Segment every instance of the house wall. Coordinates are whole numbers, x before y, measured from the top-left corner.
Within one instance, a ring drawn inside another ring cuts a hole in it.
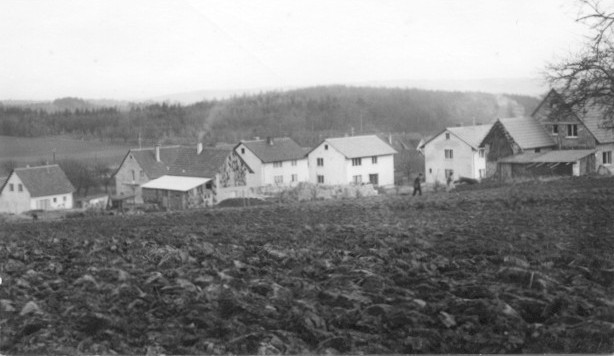
[[[438,181],[444,184],[446,183],[445,170],[449,169],[454,171],[453,178],[458,180],[459,176],[478,179],[480,177],[476,173],[476,155],[479,153],[466,143],[458,138],[454,134],[450,134],[450,139],[446,139],[446,131],[428,142],[424,148],[425,162],[425,182],[432,184]],[[445,149],[453,149],[453,159],[445,159]]]
[[[378,185],[383,186],[394,185],[394,155],[386,155],[384,156],[377,156],[377,163],[372,163],[372,156],[362,157],[360,166],[352,166],[352,159],[345,159],[346,170],[345,184],[352,183],[354,180],[354,176],[360,175],[362,179],[362,183],[369,183],[369,174],[378,174]]]
[[[603,158],[603,152],[612,152],[613,163],[614,161],[614,143],[610,143],[608,144],[600,144],[596,146],[597,151],[595,154],[595,163],[596,165],[595,170],[601,169],[602,170],[604,169],[610,172],[610,174],[614,173],[614,164],[608,164],[604,163]]]
[[[497,171],[497,161],[502,158],[510,156],[521,152],[520,148],[506,133],[501,124],[497,122],[482,141],[484,146],[485,158],[485,163],[486,177],[491,177],[495,175]]]
[[[349,183],[347,171],[348,164],[345,157],[331,145],[324,141],[309,153],[308,157],[309,175],[309,181],[315,184],[319,183],[316,176],[320,175],[324,176],[324,185],[332,185],[347,184]],[[317,158],[323,158],[323,166],[317,166]]]
[[[143,204],[142,191],[139,185],[146,183],[150,180],[137,162],[130,153],[125,158],[115,175],[116,187],[116,195],[135,195],[135,203],[139,204]],[[134,172],[134,180],[133,176],[132,172]]]
[[[307,159],[296,160],[296,164],[294,167],[291,160],[281,162],[281,167],[275,167],[273,163],[262,164],[263,176],[263,185],[271,185],[294,186],[298,185],[301,182],[309,181],[309,165]],[[275,176],[283,176],[281,185],[275,182]],[[297,180],[295,183],[291,181],[292,174],[297,174]]]
[[[30,207],[30,194],[19,177],[16,174],[12,173],[9,177],[0,195],[0,213],[7,213],[18,214],[32,209]],[[23,191],[19,193],[18,186],[20,183],[23,187]],[[9,188],[9,184],[13,184],[14,190],[11,192]]]
[[[69,192],[69,194],[54,195],[30,198],[30,210],[37,210],[41,209],[46,206],[47,206],[46,210],[72,209],[74,205],[73,194]]]
[[[142,196],[145,203],[156,204],[161,207],[173,210],[177,210],[210,206],[211,204],[212,194],[211,190],[205,189],[204,185],[185,192],[159,189],[143,188],[142,191]]]
[[[262,161],[250,150],[243,144],[241,142],[235,149],[236,154],[241,157],[246,164],[250,167],[253,172],[252,174],[247,174],[246,179],[246,185],[252,187],[257,187],[262,185],[263,179]]]

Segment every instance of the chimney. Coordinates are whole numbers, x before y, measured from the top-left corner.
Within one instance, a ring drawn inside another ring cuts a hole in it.
[[[260,141],[260,137],[258,136],[254,136],[254,140],[258,141],[259,139]]]
[[[160,144],[156,144],[155,149],[155,156],[156,162],[160,162]]]
[[[391,146],[392,144],[392,135],[393,134],[389,133],[388,138],[388,142]]]
[[[273,146],[274,145],[274,141],[272,137],[267,137],[267,143],[269,146]]]
[[[200,155],[203,149],[203,145],[202,142],[198,142],[197,145],[197,154]]]

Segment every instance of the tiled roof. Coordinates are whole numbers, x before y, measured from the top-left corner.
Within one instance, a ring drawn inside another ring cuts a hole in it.
[[[598,108],[600,107],[593,105],[586,109],[584,115],[580,115],[581,120],[587,128],[599,143],[610,143],[614,142],[614,130],[607,128],[603,126],[603,111]]]
[[[451,127],[446,130],[455,135],[475,149],[477,149],[486,135],[490,130],[492,126],[491,124],[487,124],[483,125],[470,126],[456,127]]]
[[[66,176],[63,170],[57,165],[49,165],[45,166],[21,168],[15,168],[12,173],[16,174],[23,183],[30,194],[31,197],[37,197],[73,193],[75,190],[73,186]]]
[[[512,138],[523,150],[533,148],[554,146],[555,143],[550,135],[546,131],[543,126],[534,119],[530,117],[519,117],[515,118],[504,118],[497,120],[501,123]]]
[[[367,135],[365,136],[355,136],[325,139],[324,142],[328,143],[341,153],[347,158],[354,158],[396,154],[396,150],[381,139],[375,135]]]
[[[154,179],[164,175],[169,174],[170,164],[175,161],[181,147],[179,146],[171,146],[169,147],[160,147],[160,160],[158,163],[155,158],[155,148],[133,149],[128,152],[134,157],[150,179]]]
[[[289,137],[285,137],[281,138],[272,138],[272,144],[270,144],[268,140],[263,140],[241,141],[241,143],[247,147],[251,151],[264,163],[268,163],[280,161],[296,160],[305,158],[305,150]]]
[[[182,147],[177,150],[176,160],[169,165],[170,169],[166,175],[199,177],[206,178],[213,178],[222,166],[227,157],[232,153],[232,149],[204,148],[203,149],[200,154],[197,154],[196,148],[186,147]]]
[[[541,153],[537,153],[529,152],[507,157],[500,159],[499,162],[508,163],[565,163],[574,162],[583,158],[596,152],[595,150],[554,150]]]
[[[142,185],[142,188],[155,189],[177,191],[185,192],[193,189],[197,187],[205,184],[212,179],[208,178],[190,177],[182,176],[178,176],[166,175],[159,178],[150,181]]]

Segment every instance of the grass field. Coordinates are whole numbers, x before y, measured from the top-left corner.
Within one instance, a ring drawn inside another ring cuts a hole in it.
[[[247,208],[225,208],[178,213],[80,218],[61,221],[5,224],[0,230],[0,352],[10,354],[161,354],[436,353],[611,353],[614,349],[614,179],[589,177],[451,193],[431,193],[421,197],[393,196]]]
[[[65,159],[74,159],[91,161],[98,160],[115,167],[121,163],[121,160],[130,147],[126,145],[114,144],[110,144],[98,141],[84,141],[61,136],[28,138],[24,137],[20,137],[0,136],[0,163],[7,161],[12,160],[25,164],[37,164],[43,161],[53,162],[53,153],[55,150],[55,157],[57,161]]]

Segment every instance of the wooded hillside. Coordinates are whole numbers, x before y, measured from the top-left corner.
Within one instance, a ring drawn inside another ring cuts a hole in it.
[[[326,136],[350,133],[395,132],[414,132],[428,134],[449,126],[460,124],[470,125],[474,122],[487,123],[497,118],[530,114],[539,101],[534,97],[468,92],[454,92],[363,87],[328,86],[302,89],[284,92],[270,92],[222,100],[204,101],[188,106],[164,103],[132,105],[129,109],[88,107],[86,102],[73,98],[59,99],[53,102],[54,111],[31,107],[0,105],[0,135],[32,137],[50,135],[67,134],[82,138],[137,143],[140,136],[143,144],[193,142],[199,138],[208,144],[225,141],[231,142],[256,136],[290,136],[303,145],[312,145]],[[69,103],[78,103],[74,108]]]

